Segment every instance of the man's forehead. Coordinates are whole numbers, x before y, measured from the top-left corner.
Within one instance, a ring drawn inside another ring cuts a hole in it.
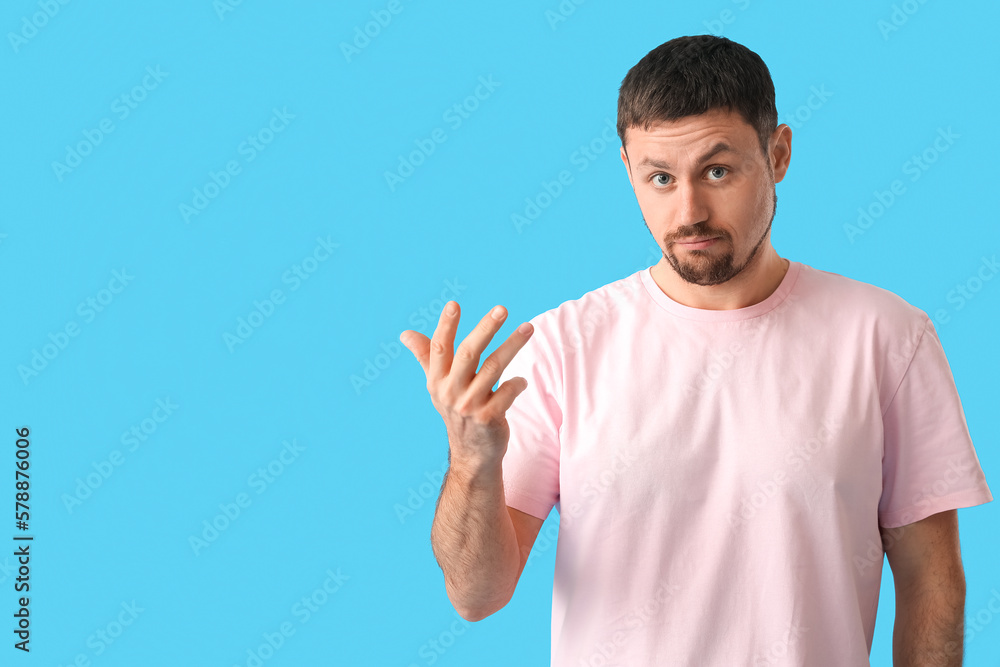
[[[644,143],[655,143],[665,147],[671,145],[690,150],[692,146],[696,148],[704,148],[721,140],[738,150],[748,141],[753,141],[756,134],[753,128],[737,113],[713,110],[705,113],[669,121],[656,121],[650,124],[648,128],[630,127],[626,131],[626,138],[629,144],[634,140]]]
[[[635,166],[639,168],[649,166],[664,169],[674,168],[672,163],[674,159],[701,164],[714,158],[737,157],[742,156],[744,152],[741,146],[741,142],[730,139],[726,136],[714,133],[694,143],[679,145],[675,145],[670,142],[655,142],[643,145],[636,156],[638,160]]]
[[[724,157],[734,155],[740,155],[740,151],[734,146],[724,141],[717,141],[704,149],[685,151],[692,153],[695,164],[701,164],[717,157]],[[668,151],[655,151],[644,152],[635,167],[655,167],[659,169],[672,169],[671,158],[667,157]]]
[[[756,140],[755,131],[739,117],[735,119],[719,114],[705,114],[667,122],[658,122],[645,129],[633,127],[626,130],[629,152],[634,153],[640,164],[648,164],[650,160],[668,161],[671,156],[681,157],[690,154],[697,158],[706,158],[722,152],[745,153]]]

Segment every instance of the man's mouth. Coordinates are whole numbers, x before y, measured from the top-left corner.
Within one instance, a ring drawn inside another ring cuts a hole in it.
[[[696,237],[698,238],[678,241],[675,243],[689,249],[699,249],[708,247],[718,240],[718,237]]]

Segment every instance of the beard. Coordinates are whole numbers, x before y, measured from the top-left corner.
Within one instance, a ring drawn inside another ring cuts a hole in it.
[[[715,236],[719,237],[713,245],[707,248],[698,250],[682,250],[682,259],[666,249],[673,243],[663,238],[661,247],[663,256],[680,278],[691,284],[707,286],[725,283],[740,274],[760,256],[760,249],[769,235],[776,212],[777,202],[776,189],[772,182],[772,212],[763,230],[745,258],[740,262],[736,261],[735,248],[731,238],[723,232],[711,229],[701,224],[677,231],[676,238],[684,238],[706,236]],[[643,216],[644,223],[652,235],[648,225]]]

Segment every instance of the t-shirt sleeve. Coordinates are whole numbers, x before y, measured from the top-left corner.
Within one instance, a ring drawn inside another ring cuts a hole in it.
[[[534,328],[533,333],[502,373],[497,386],[513,377],[524,377],[527,381],[527,388],[516,397],[506,414],[510,432],[508,446],[502,462],[503,485],[507,505],[544,520],[559,499],[559,432],[562,422],[562,411],[559,403],[561,394],[561,366],[551,342],[550,332],[545,329],[550,323],[540,315],[530,320]]]
[[[912,523],[942,511],[979,505],[993,500],[973,445],[958,392],[943,348],[930,318],[924,314],[924,326],[911,360],[895,393],[883,414],[884,451],[883,456],[883,489],[878,508],[879,524],[887,529]]]

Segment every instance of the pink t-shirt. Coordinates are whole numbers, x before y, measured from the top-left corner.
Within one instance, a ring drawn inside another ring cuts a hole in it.
[[[524,376],[529,384],[507,413],[512,435],[502,464],[506,504],[544,520],[554,506],[560,518],[554,577],[551,658],[552,667],[793,665],[868,666],[884,559],[879,527],[897,527],[945,510],[982,504],[993,500],[970,437],[960,399],[942,346],[928,315],[888,290],[792,261],[779,287],[761,303],[734,310],[702,310],[674,302],[655,284],[647,268],[531,318],[536,331],[500,377]]]

